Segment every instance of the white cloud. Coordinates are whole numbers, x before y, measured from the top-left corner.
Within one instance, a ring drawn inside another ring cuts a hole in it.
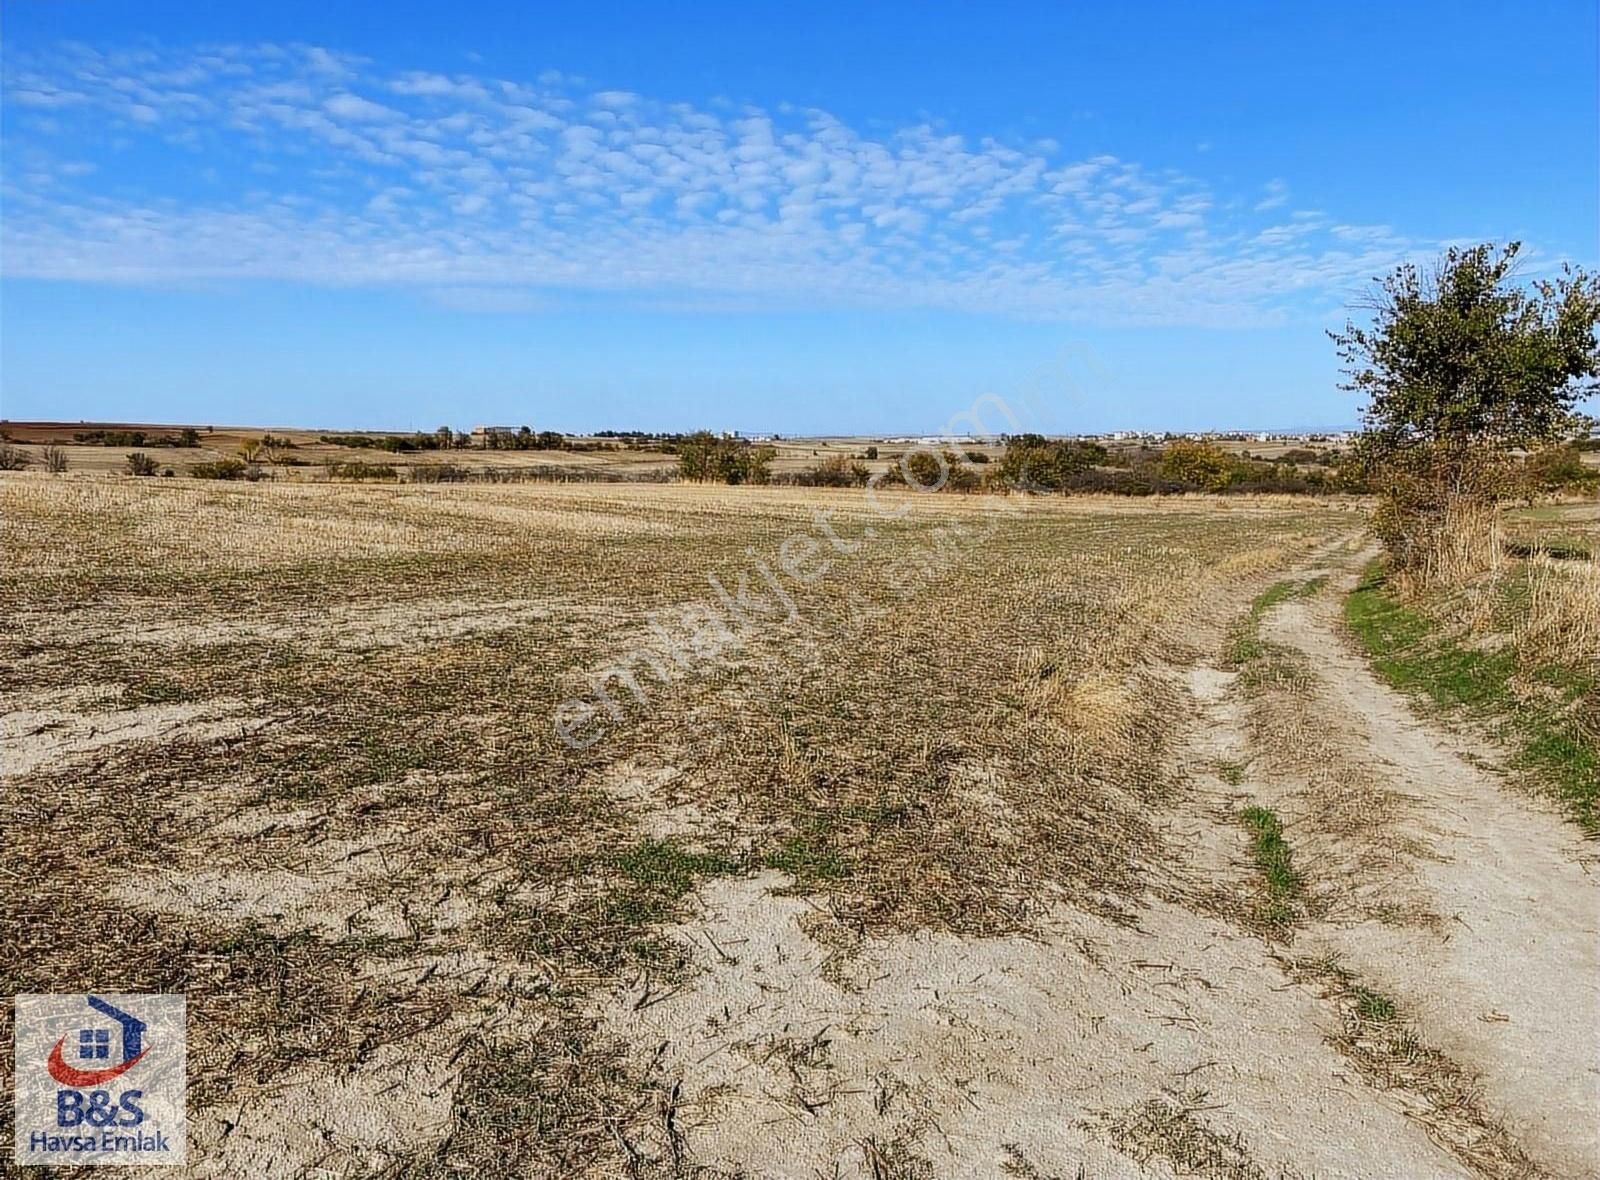
[[[336,118],[367,122],[392,120],[399,117],[398,112],[380,104],[353,94],[338,93],[324,101],[323,107],[328,113]]]
[[[313,73],[335,78],[347,77],[354,74],[353,65],[343,56],[320,47],[310,47],[305,50],[305,59],[308,70]]]
[[[1271,179],[1265,186],[1266,196],[1257,202],[1254,207],[1258,211],[1265,211],[1283,206],[1289,201],[1289,189],[1287,183],[1280,179]]]
[[[47,84],[29,86],[24,84],[6,90],[6,100],[25,107],[50,108],[65,107],[89,102],[88,97],[81,93],[60,88]]]
[[[319,284],[413,285],[452,307],[489,307],[488,291],[583,290],[665,300],[706,299],[883,307],[925,306],[1020,315],[1144,322],[1252,323],[1279,316],[1375,272],[1416,247],[1387,228],[1337,224],[1323,214],[1257,217],[1288,203],[1288,184],[1275,178],[1258,191],[1216,193],[1199,179],[1103,154],[1072,160],[1056,141],[969,140],[922,124],[870,135],[821,110],[660,103],[628,90],[583,91],[583,80],[549,72],[532,81],[411,71],[389,74],[364,61],[313,47],[112,53],[72,49],[7,76],[5,104],[51,112],[49,125],[13,124],[12,138],[24,149],[35,138],[96,171],[6,157],[5,273],[82,281],[157,283],[260,278]],[[214,165],[219,182],[200,194],[132,163],[112,134],[184,155],[186,175]],[[50,176],[49,201],[12,182],[12,171]]]
[[[388,83],[388,89],[398,94],[417,96],[429,95],[436,96],[444,96],[454,94],[457,85],[444,75],[416,72],[410,72]]]

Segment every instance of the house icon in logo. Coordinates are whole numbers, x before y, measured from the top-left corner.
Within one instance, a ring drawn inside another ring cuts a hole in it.
[[[104,1026],[84,1027],[77,1030],[76,1045],[77,1066],[67,1064],[64,1053],[67,1037],[63,1036],[53,1048],[46,1063],[50,1075],[61,1085],[75,1087],[99,1086],[119,1076],[140,1060],[145,1052],[144,1038],[146,1023],[98,996],[88,995],[87,1000],[89,1007],[109,1017],[119,1026],[115,1039],[120,1042],[120,1053],[113,1057],[113,1029]]]

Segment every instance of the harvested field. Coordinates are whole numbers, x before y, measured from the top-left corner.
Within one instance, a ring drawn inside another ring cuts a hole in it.
[[[658,485],[228,485],[23,472],[0,477],[4,606],[5,982],[9,991],[182,991],[188,996],[192,1176],[1412,1176],[1593,1175],[1596,1145],[1530,1110],[1586,1101],[1583,1078],[1521,1079],[1497,1053],[1531,1053],[1557,1013],[1594,1000],[1578,979],[1528,997],[1483,985],[1492,944],[1441,942],[1475,881],[1462,832],[1372,819],[1420,811],[1452,763],[1337,643],[1329,579],[1360,567],[1358,507],[1306,499],[1050,500]],[[1596,899],[1558,817],[1506,795],[1484,769],[1461,790],[1519,814],[1508,857],[1543,841],[1554,963],[1577,974]],[[1301,896],[1277,897],[1268,922],[1244,806],[1277,807]],[[1408,777],[1367,755],[1398,732],[1425,762]],[[1507,894],[1492,911],[1513,929],[1527,898]],[[1353,741],[1306,744],[1333,715]],[[1384,973],[1385,952],[1439,968]],[[1359,997],[1382,984],[1395,1025]],[[1477,1006],[1452,1016],[1442,977]],[[1479,1006],[1523,1018],[1508,1037]],[[1257,597],[1288,578],[1304,593]]]

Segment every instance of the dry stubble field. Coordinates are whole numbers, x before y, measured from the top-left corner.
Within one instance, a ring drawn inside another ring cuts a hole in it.
[[[1336,815],[1328,791],[1385,788],[1307,763],[1265,728],[1306,735],[1340,703],[1304,677],[1275,705],[1272,678],[1225,656],[1244,625],[1320,643],[1314,597],[1359,560],[1361,517],[1351,506],[1302,500],[1051,501],[683,487],[234,485],[23,473],[3,479],[5,991],[183,991],[189,999],[190,1174],[201,1176],[1315,1176],[1545,1174],[1523,1140],[1581,1164],[1587,1147],[1519,1122],[1517,1086],[1483,1097],[1485,1058],[1419,1009],[1373,1013],[1342,954],[1341,930],[1434,940],[1427,848],[1390,847]],[[1346,877],[1378,864],[1405,904],[1320,902],[1317,875],[1289,922],[1257,870],[1240,808],[1265,790]],[[1248,610],[1258,594],[1294,574],[1298,615]],[[1368,969],[1408,949],[1380,942]]]

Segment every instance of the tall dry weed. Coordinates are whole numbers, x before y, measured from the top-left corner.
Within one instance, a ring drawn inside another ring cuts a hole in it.
[[[1517,648],[1536,660],[1587,666],[1600,673],[1600,563],[1562,561],[1540,553],[1527,561],[1527,610],[1516,620],[1515,641]]]
[[[1434,517],[1421,517],[1411,522],[1407,542],[1407,559],[1399,570],[1399,583],[1405,592],[1415,595],[1431,590],[1467,590],[1496,582],[1503,566],[1502,523],[1496,504],[1471,495],[1452,497]]]

